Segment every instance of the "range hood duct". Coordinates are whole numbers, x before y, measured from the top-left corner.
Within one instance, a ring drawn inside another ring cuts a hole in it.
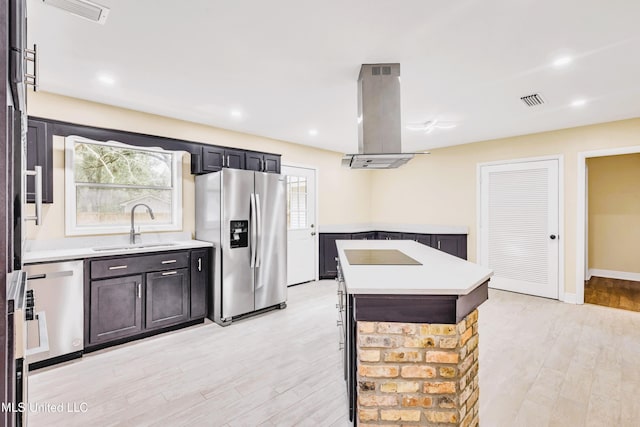
[[[103,24],[106,22],[110,9],[106,7],[88,0],[41,0],[46,4],[53,6],[80,17],[96,23]]]
[[[383,169],[396,168],[406,163],[414,157],[415,153],[401,153],[401,107],[400,84],[400,63],[387,63],[385,64],[362,64],[358,80],[358,154],[345,154],[342,160],[342,165],[355,169]]]

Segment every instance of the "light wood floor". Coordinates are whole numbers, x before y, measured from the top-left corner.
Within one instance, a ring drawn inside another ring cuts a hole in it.
[[[601,305],[609,307],[635,311],[640,312],[640,282],[634,281],[606,278],[593,276],[591,279],[585,282],[584,298],[586,303]]]
[[[289,307],[224,328],[208,324],[91,354],[78,361],[31,374],[28,393],[33,403],[87,403],[87,413],[31,413],[30,426],[346,426],[345,396],[337,342],[335,281],[322,282],[289,288]],[[480,308],[480,425],[491,427],[508,426],[637,426],[640,416],[640,314],[591,305],[575,306],[545,299],[491,290],[490,299]]]

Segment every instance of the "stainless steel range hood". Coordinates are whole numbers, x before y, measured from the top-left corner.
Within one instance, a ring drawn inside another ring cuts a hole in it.
[[[415,153],[401,153],[401,120],[400,87],[400,63],[388,63],[386,64],[362,64],[358,80],[358,154],[345,154],[342,160],[342,165],[355,169],[383,169],[396,168],[406,163],[414,157]]]

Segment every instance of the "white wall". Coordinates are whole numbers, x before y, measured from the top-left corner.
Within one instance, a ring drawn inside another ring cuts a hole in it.
[[[564,158],[564,221],[565,267],[565,292],[575,293],[576,237],[575,225],[577,194],[577,160],[579,152],[607,148],[640,145],[640,119],[634,119],[488,141],[433,150],[431,155],[419,156],[400,169],[381,171],[353,171],[340,166],[341,154],[270,139],[51,94],[38,92],[29,96],[29,114],[77,123],[158,135],[201,142],[283,154],[283,163],[293,162],[318,167],[319,201],[319,224],[388,223],[425,224],[467,226],[470,231],[468,244],[470,261],[476,259],[476,169],[478,163],[502,160],[562,154]],[[63,236],[64,203],[60,193],[63,180],[60,176],[61,168],[59,146],[54,152],[54,196],[56,203],[45,209],[45,226],[35,230],[30,226],[28,237],[49,238]],[[193,231],[193,199],[194,181],[187,166],[184,181],[185,212],[184,230]]]
[[[282,141],[212,127],[194,123],[42,92],[30,92],[28,103],[28,115],[87,125],[143,133],[212,144],[282,154],[282,163],[300,163],[318,168],[319,206],[318,224],[323,225],[370,222],[370,171],[352,171],[340,165],[341,154]],[[47,239],[64,237],[64,153],[63,138],[54,138],[54,203],[43,208],[44,222],[42,226],[28,225],[27,239]],[[185,156],[183,171],[183,193],[184,201],[183,230],[194,233],[194,195],[195,185],[194,176],[190,175],[189,159]]]
[[[588,268],[640,274],[640,153],[591,158],[587,159],[588,169],[588,237],[589,263]]]
[[[468,251],[470,260],[476,260],[476,243],[477,239],[476,218],[477,164],[485,162],[562,154],[564,158],[564,218],[559,219],[564,223],[565,236],[561,236],[565,245],[565,293],[575,293],[576,240],[577,164],[579,152],[607,148],[640,145],[640,119],[628,120],[481,142],[433,150],[430,155],[419,156],[398,170],[374,171],[372,178],[372,189],[371,214],[373,222],[394,223],[465,225],[469,227]]]

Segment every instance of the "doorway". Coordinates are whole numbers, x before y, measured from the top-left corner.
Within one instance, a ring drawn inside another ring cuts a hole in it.
[[[316,212],[316,168],[283,165],[281,172],[286,176],[287,196],[287,225],[288,231],[287,242],[287,285],[289,286],[316,280],[317,265],[318,255]]]
[[[598,157],[612,156],[630,154],[640,153],[640,146],[625,147],[584,152],[578,153],[577,190],[576,229],[576,303],[581,304],[585,303],[585,282],[589,275],[588,269],[589,265],[588,236],[588,186],[587,159]]]
[[[489,286],[493,288],[549,298],[558,299],[560,291],[560,195],[560,158],[512,160],[508,162],[479,165],[479,220],[478,259],[480,264],[495,271]]]
[[[637,184],[640,180],[640,153],[627,154],[586,158],[586,249],[586,278],[583,302],[634,311],[640,311],[640,259],[638,255],[640,247],[640,188]]]

